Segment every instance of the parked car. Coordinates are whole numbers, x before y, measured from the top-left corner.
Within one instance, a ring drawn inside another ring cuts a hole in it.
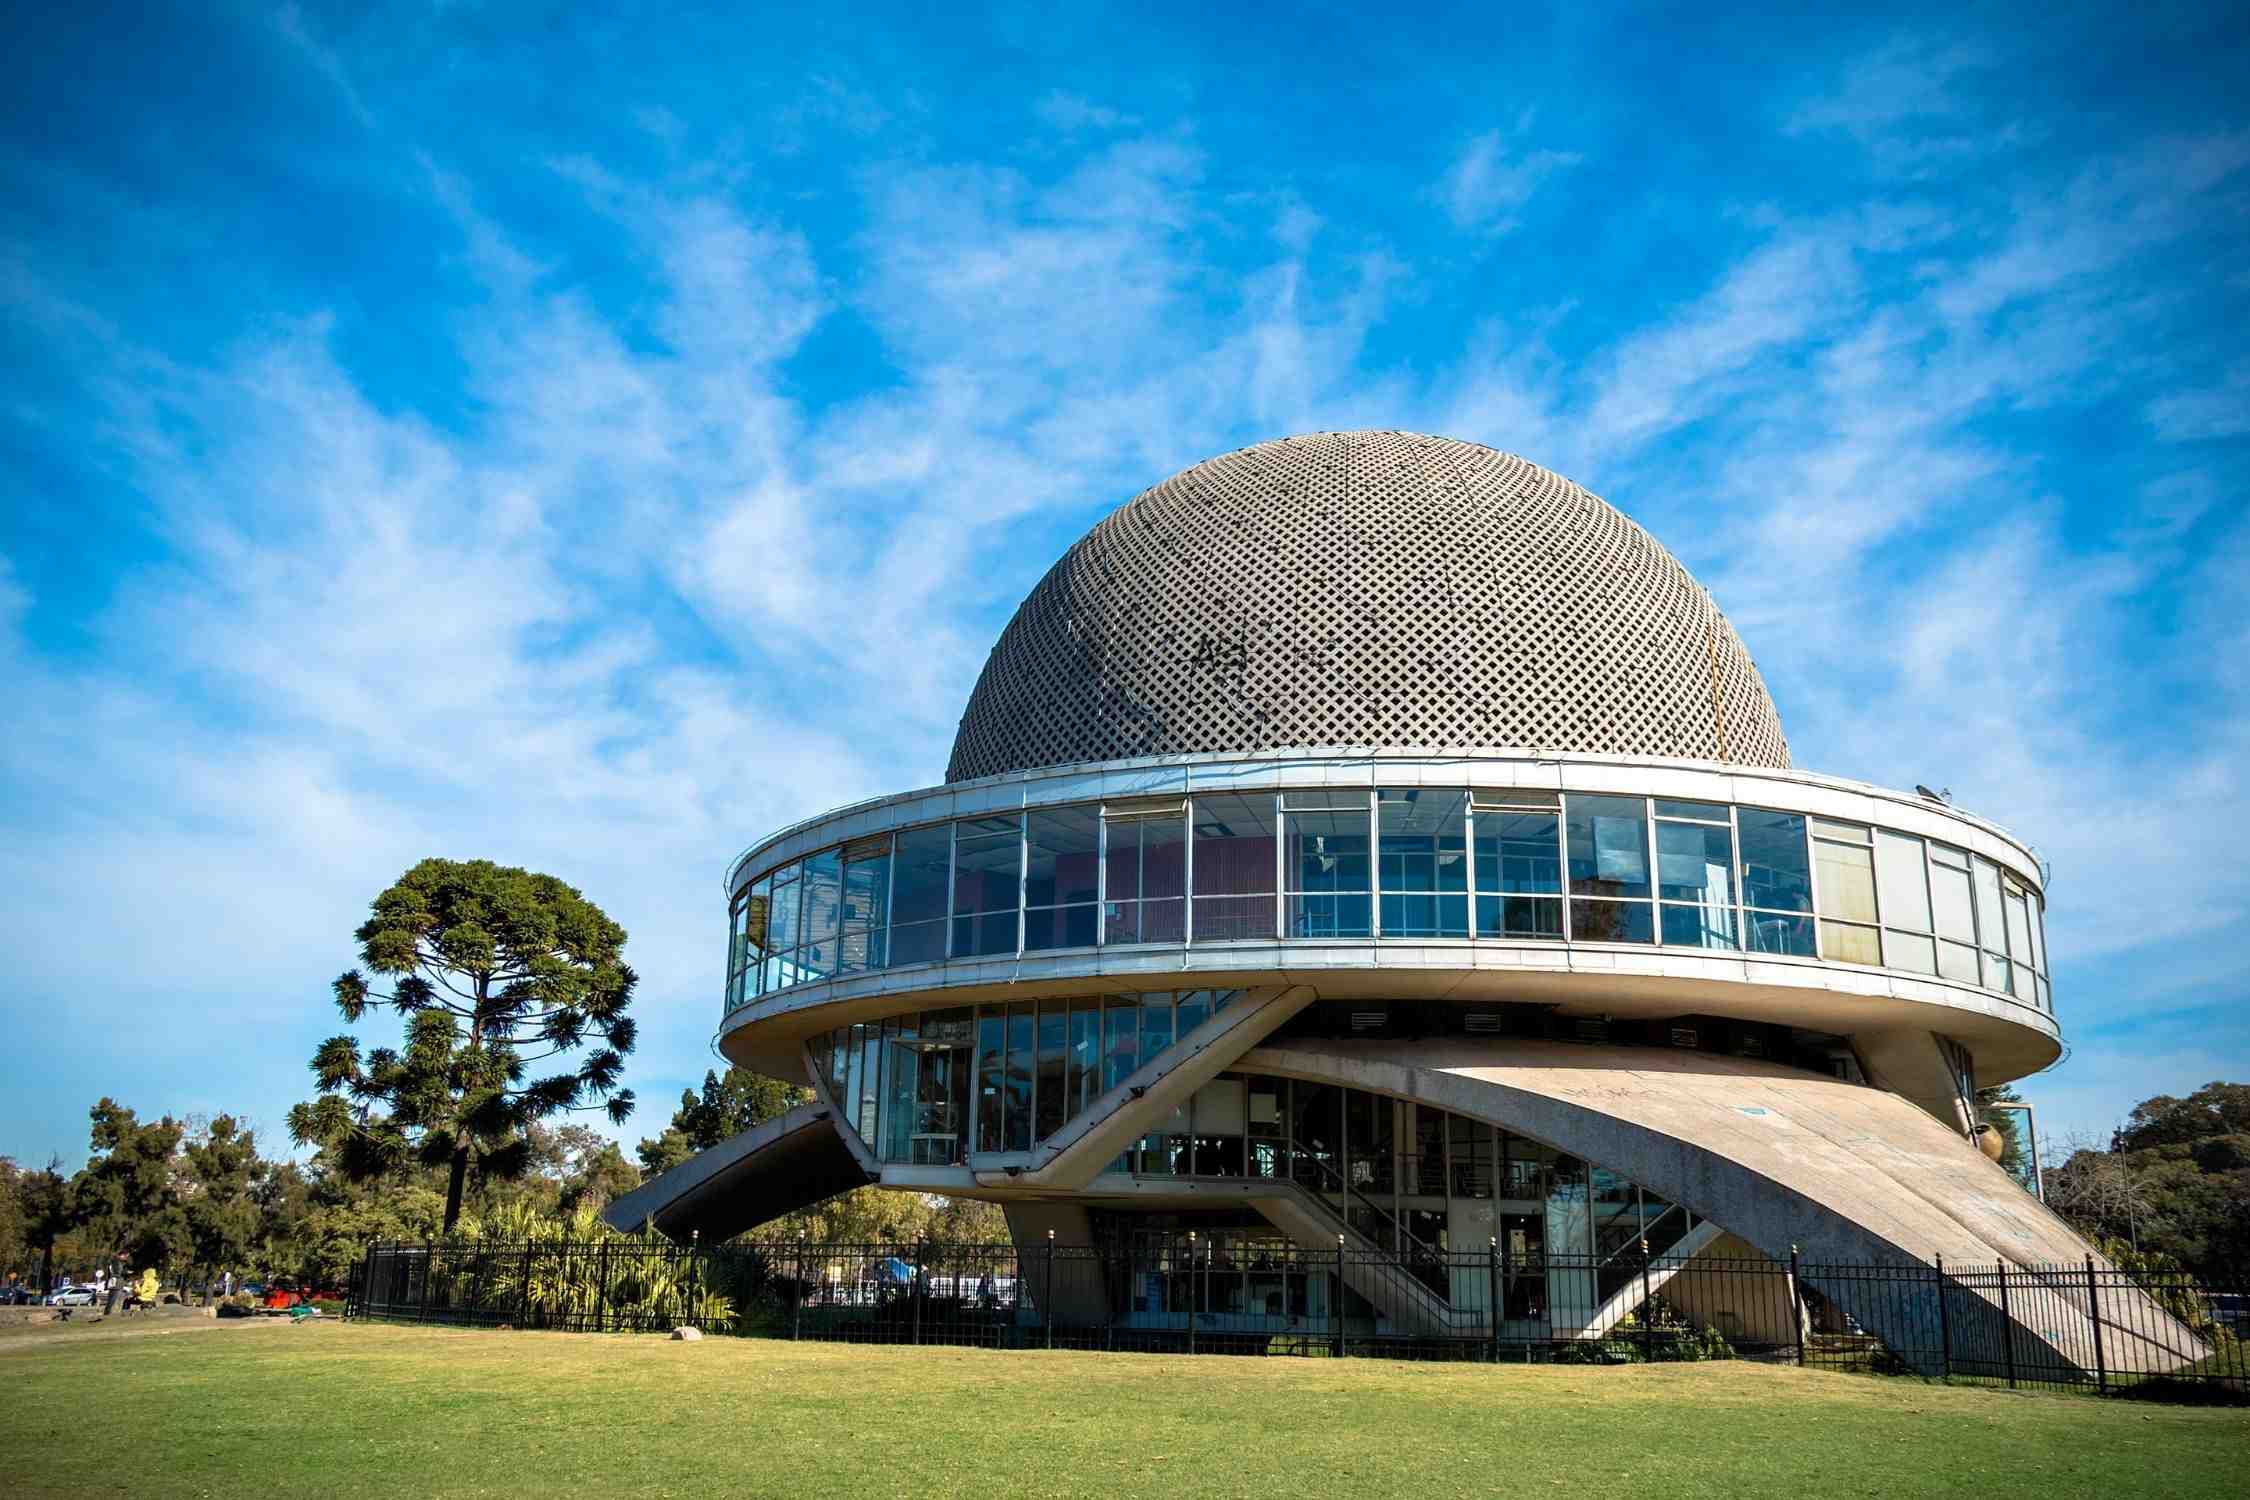
[[[75,1306],[92,1306],[97,1302],[99,1295],[93,1287],[87,1286],[65,1287],[46,1298],[46,1305],[62,1307]]]
[[[20,1306],[25,1305],[39,1305],[43,1300],[34,1288],[27,1286],[17,1286],[0,1290],[0,1305]]]

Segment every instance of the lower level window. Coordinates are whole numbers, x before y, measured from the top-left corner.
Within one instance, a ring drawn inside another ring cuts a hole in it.
[[[1580,897],[1571,902],[1571,934],[1574,939],[1588,941],[1650,943],[1654,941],[1654,929],[1651,910],[1647,903],[1600,900]]]
[[[1816,957],[1813,922],[1809,916],[1752,910],[1745,913],[1746,946],[1753,952],[1804,957]]]
[[[1476,930],[1480,937],[1559,939],[1563,936],[1562,903],[1558,897],[1483,895],[1476,897]]]

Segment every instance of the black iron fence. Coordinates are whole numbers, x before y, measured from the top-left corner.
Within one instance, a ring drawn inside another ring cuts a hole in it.
[[[363,1318],[588,1332],[665,1329],[883,1343],[1585,1363],[1742,1359],[2121,1393],[2177,1392],[2219,1399],[2250,1400],[2250,1296],[2187,1279],[2082,1266],[1937,1267],[1689,1257],[1512,1257],[1497,1246],[1474,1252],[1318,1250],[1268,1242],[1252,1246],[1185,1235],[1109,1247],[738,1242],[713,1248],[649,1240],[377,1243],[354,1271],[348,1315]]]

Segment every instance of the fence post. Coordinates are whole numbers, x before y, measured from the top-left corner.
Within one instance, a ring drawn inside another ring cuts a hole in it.
[[[1952,1345],[1950,1333],[1949,1296],[1942,1254],[1938,1253],[1934,1256],[1937,1285],[1938,1311],[1941,1339],[1941,1376],[1949,1379],[1952,1373],[1951,1366]]]
[[[1189,1301],[1187,1326],[1188,1336],[1188,1353],[1196,1353],[1197,1334],[1196,1312],[1199,1299],[1197,1280],[1197,1259],[1198,1237],[1196,1231],[1190,1230],[1188,1238],[1187,1274],[1188,1301]]]
[[[608,1274],[609,1242],[605,1239],[600,1242],[597,1254],[597,1286],[595,1332],[608,1332],[606,1304]]]
[[[2088,1254],[2085,1258],[2085,1267],[2089,1300],[2088,1312],[2091,1324],[2097,1376],[2098,1393],[2107,1395],[2106,1373],[2097,1274],[2092,1256]]]
[[[801,1231],[797,1243],[795,1274],[793,1285],[791,1339],[796,1340],[801,1339],[802,1314],[806,1288],[805,1281],[805,1265],[806,1237]]]
[[[922,1327],[924,1268],[926,1257],[924,1245],[919,1239],[916,1243],[910,1294],[912,1301],[912,1336],[914,1345],[922,1343]]]
[[[519,1292],[519,1309],[517,1322],[519,1327],[527,1325],[529,1300],[534,1251],[533,1243],[527,1241],[524,1248],[521,1281]]]
[[[1042,1315],[1046,1347],[1050,1349],[1054,1348],[1055,1324],[1053,1301],[1056,1244],[1056,1231],[1051,1228],[1046,1233],[1046,1250]]]
[[[573,1331],[576,1299],[571,1277],[571,1245],[567,1220],[562,1228],[558,1252],[557,1279],[557,1308],[559,1325],[563,1331]]]
[[[1643,1353],[1644,1363],[1653,1362],[1654,1332],[1654,1313],[1650,1288],[1649,1259],[1645,1235],[1639,1241],[1642,1257],[1641,1277],[1643,1293],[1641,1309]]]
[[[1793,1242],[1790,1247],[1790,1264],[1788,1284],[1793,1324],[1796,1332],[1796,1364],[1801,1368],[1806,1362],[1806,1338],[1804,1308],[1800,1290],[1800,1264],[1799,1247]]]
[[[422,1295],[420,1301],[420,1322],[429,1322],[431,1288],[434,1272],[434,1241],[426,1239],[422,1283]]]
[[[682,1322],[700,1329],[701,1319],[698,1303],[701,1286],[700,1249],[700,1228],[691,1230],[687,1297]]]
[[[2007,1379],[2010,1390],[2017,1387],[2014,1328],[2010,1306],[2007,1262],[2003,1259],[1999,1264],[2000,1307],[2003,1317],[2003,1331]]]
[[[1501,1356],[1502,1293],[1504,1280],[1502,1272],[1499,1238],[1495,1235],[1490,1237],[1488,1252],[1488,1293],[1491,1324],[1490,1353],[1493,1362],[1498,1363]]]
[[[1346,1337],[1344,1314],[1346,1236],[1340,1231],[1337,1236],[1336,1267],[1336,1283],[1332,1300],[1332,1320],[1334,1325],[1335,1357],[1342,1358],[1346,1356]]]

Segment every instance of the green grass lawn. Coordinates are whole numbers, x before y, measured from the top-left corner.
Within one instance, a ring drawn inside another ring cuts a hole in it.
[[[2244,1493],[2250,1415],[1734,1364],[1602,1368],[1441,1366],[1385,1362],[896,1349],[742,1340],[445,1331],[328,1323],[297,1328],[213,1326],[171,1335],[0,1339],[0,1382],[12,1394],[0,1440],[0,1494],[30,1495],[814,1495],[859,1494],[1383,1496],[1513,1495],[1838,1496],[2235,1496]]]

